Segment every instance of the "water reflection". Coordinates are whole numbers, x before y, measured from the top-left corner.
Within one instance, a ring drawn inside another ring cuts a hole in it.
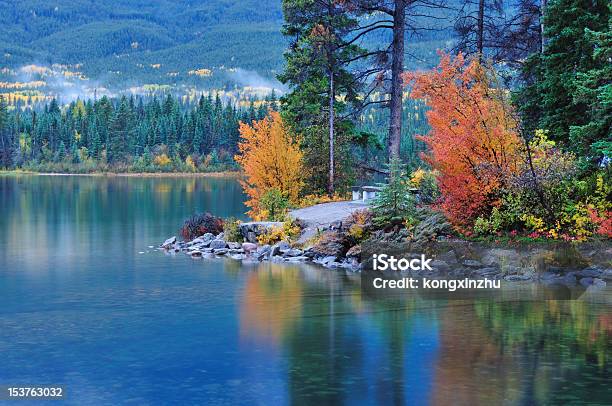
[[[241,337],[267,343],[286,356],[290,400],[295,403],[332,404],[358,402],[372,403],[458,405],[521,404],[565,404],[586,399],[596,404],[603,404],[612,399],[609,384],[609,358],[612,347],[611,314],[609,308],[581,301],[505,302],[483,301],[429,301],[413,297],[375,298],[362,296],[358,281],[340,273],[306,267],[285,267],[277,265],[262,265],[247,277],[245,291],[241,304]]]

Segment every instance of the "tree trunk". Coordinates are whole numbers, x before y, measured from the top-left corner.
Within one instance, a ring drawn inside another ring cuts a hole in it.
[[[331,196],[334,192],[334,164],[334,136],[335,138],[334,129],[334,124],[335,114],[334,112],[335,106],[334,107],[335,100],[334,77],[332,69],[330,72],[330,82],[329,105],[329,170],[328,191]]]
[[[402,79],[404,52],[405,18],[405,12],[406,0],[395,0],[395,7],[393,19],[393,42],[391,95],[390,102],[390,123],[388,144],[389,160],[394,157],[399,157],[401,141],[403,98],[403,83]]]
[[[484,0],[479,0],[478,16],[477,21],[477,49],[479,61],[482,61],[483,56],[484,42],[484,9],[485,7]]]

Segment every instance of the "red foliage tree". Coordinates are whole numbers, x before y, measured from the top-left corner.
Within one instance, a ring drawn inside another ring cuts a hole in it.
[[[499,205],[500,191],[515,170],[521,143],[516,127],[516,122],[507,101],[507,94],[495,84],[495,76],[492,70],[482,66],[476,59],[467,62],[461,54],[453,58],[443,53],[438,67],[426,72],[409,72],[404,75],[405,82],[412,87],[410,97],[424,99],[430,108],[427,115],[431,131],[427,135],[417,137],[428,145],[429,151],[423,157],[439,174],[438,181],[442,195],[439,207],[458,228],[470,225],[480,215],[487,215],[493,207]]]

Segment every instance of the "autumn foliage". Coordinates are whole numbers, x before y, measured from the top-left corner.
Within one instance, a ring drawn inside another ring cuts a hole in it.
[[[266,218],[265,210],[260,204],[262,196],[267,192],[276,189],[292,204],[297,203],[299,194],[303,186],[303,176],[302,153],[297,142],[291,135],[278,112],[270,111],[268,116],[258,121],[253,121],[252,125],[241,123],[239,128],[241,139],[238,145],[239,154],[235,156],[236,162],[242,167],[245,177],[241,184],[249,199],[246,203],[251,209],[248,214],[253,218],[257,220]]]
[[[514,170],[521,145],[514,118],[505,99],[505,94],[493,85],[491,72],[476,60],[468,61],[460,54],[453,58],[442,53],[440,65],[431,71],[405,74],[404,81],[411,86],[411,98],[424,99],[430,109],[427,116],[431,131],[427,135],[418,137],[428,145],[430,151],[423,157],[439,174],[438,181],[442,195],[440,206],[449,219],[458,227],[467,226],[480,215],[487,215],[491,208],[499,204],[499,193]]]

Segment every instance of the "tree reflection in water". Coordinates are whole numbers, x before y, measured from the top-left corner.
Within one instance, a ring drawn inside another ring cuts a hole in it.
[[[592,399],[603,403],[610,398],[610,388],[601,382],[608,382],[612,324],[609,308],[576,301],[508,302],[427,300],[412,296],[374,297],[362,294],[358,277],[312,267],[262,264],[247,276],[240,311],[241,338],[246,342],[254,340],[276,347],[286,361],[288,393],[292,403],[327,404],[350,403],[436,404],[447,405],[570,403],[578,399]]]

